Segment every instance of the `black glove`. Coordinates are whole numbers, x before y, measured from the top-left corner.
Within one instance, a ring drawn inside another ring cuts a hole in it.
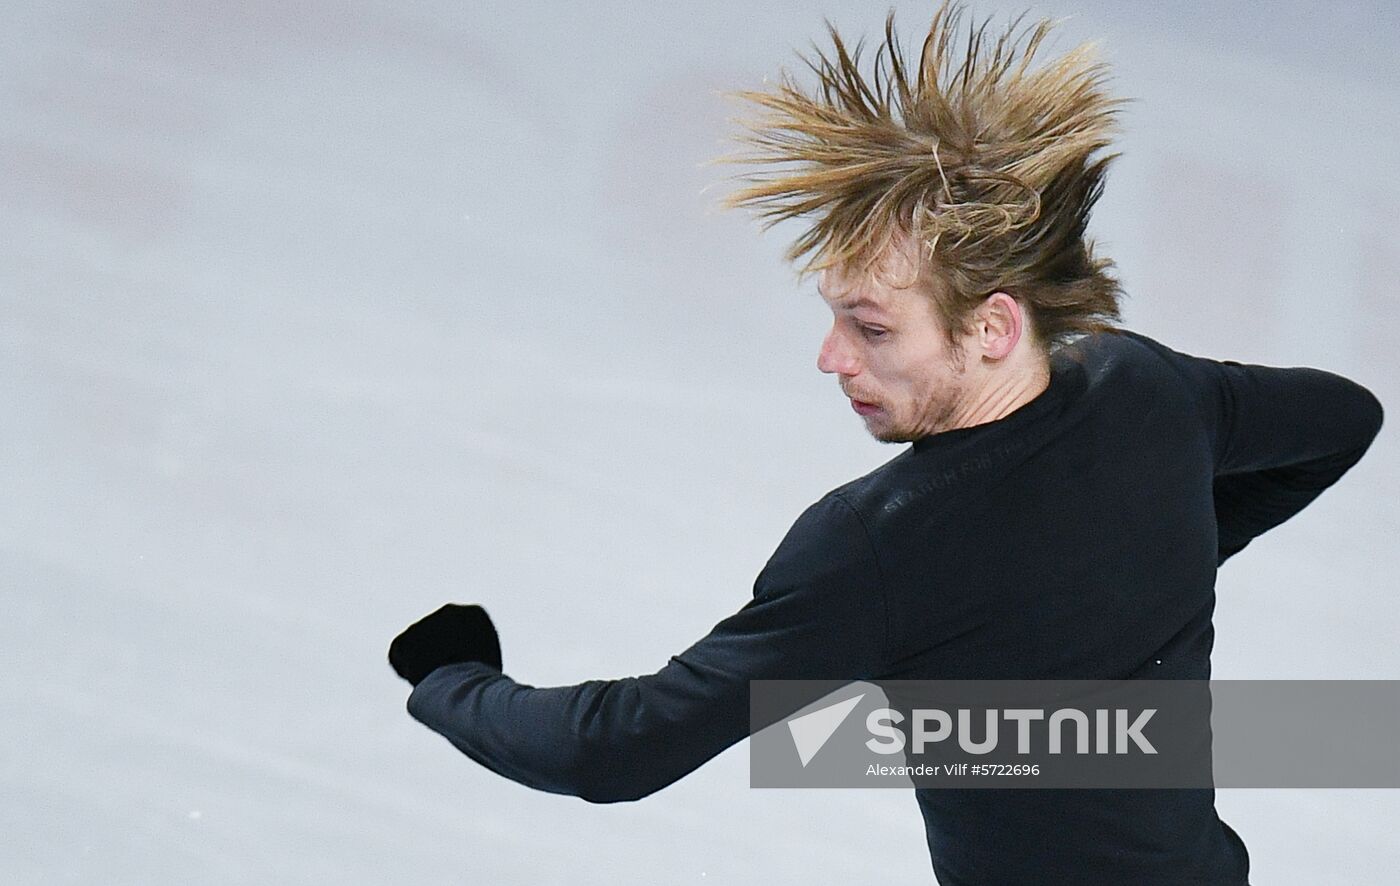
[[[486,611],[478,605],[447,604],[411,625],[392,641],[388,654],[389,662],[399,676],[416,686],[433,670],[444,665],[465,662],[483,662],[499,670],[502,664],[498,635]]]

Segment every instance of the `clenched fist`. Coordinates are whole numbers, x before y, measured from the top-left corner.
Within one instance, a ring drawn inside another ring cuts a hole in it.
[[[479,605],[462,605],[449,603],[411,625],[392,641],[388,655],[390,663],[399,676],[416,686],[433,670],[444,665],[465,662],[483,662],[499,670],[502,664],[498,635],[488,614]]]

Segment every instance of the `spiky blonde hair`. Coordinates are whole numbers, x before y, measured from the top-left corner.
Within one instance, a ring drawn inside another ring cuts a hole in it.
[[[1119,155],[1092,156],[1110,144],[1121,100],[1105,93],[1106,66],[1096,60],[1094,43],[1083,44],[1034,71],[1031,62],[1055,23],[1047,19],[1018,31],[1024,12],[993,40],[987,36],[988,21],[969,29],[961,59],[954,59],[961,4],[945,0],[934,16],[912,79],[894,30],[894,10],[889,11],[870,82],[858,71],[863,39],[850,53],[835,27],[827,22],[835,53],[800,58],[818,76],[818,91],[809,97],[784,70],[777,90],[729,92],[768,111],[761,119],[740,121],[747,129],[738,139],[758,151],[715,160],[762,165],[763,171],[738,177],[750,185],[724,198],[725,207],[757,207],[765,230],[783,220],[809,217],[812,226],[786,251],[789,262],[810,254],[798,277],[829,268],[870,272],[898,237],[920,245],[920,271],[953,338],[972,308],[995,291],[1007,292],[1029,307],[1038,344],[1047,349],[1075,334],[1103,329],[1119,318],[1120,287],[1084,235],[1092,207],[1102,192],[1106,168]]]

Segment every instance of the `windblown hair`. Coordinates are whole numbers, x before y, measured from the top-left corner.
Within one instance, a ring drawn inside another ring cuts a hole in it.
[[[1007,292],[1029,308],[1037,344],[1046,351],[1077,334],[1105,329],[1119,318],[1120,284],[1109,274],[1113,262],[1096,257],[1084,231],[1114,155],[1092,156],[1110,144],[1121,100],[1106,94],[1107,66],[1095,60],[1093,43],[1084,44],[1033,71],[1031,61],[1055,24],[1046,19],[1017,33],[1023,13],[992,41],[987,22],[969,29],[961,59],[954,59],[961,8],[955,0],[944,0],[934,17],[912,78],[895,33],[891,9],[869,82],[858,68],[863,39],[851,53],[828,20],[835,53],[799,58],[818,75],[818,91],[809,97],[784,70],[777,91],[729,93],[767,109],[762,119],[741,121],[747,131],[738,138],[758,152],[722,157],[715,161],[762,164],[762,171],[738,177],[750,185],[724,198],[725,207],[757,207],[765,230],[785,219],[812,219],[811,227],[786,251],[789,262],[810,254],[798,277],[830,267],[867,273],[878,267],[891,243],[912,237],[920,248],[919,269],[952,338],[976,305],[995,291]]]

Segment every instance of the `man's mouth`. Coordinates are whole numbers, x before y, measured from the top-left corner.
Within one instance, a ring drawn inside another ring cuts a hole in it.
[[[873,413],[879,410],[879,407],[871,403],[866,402],[851,398],[851,402],[854,410],[860,415],[865,416]]]

